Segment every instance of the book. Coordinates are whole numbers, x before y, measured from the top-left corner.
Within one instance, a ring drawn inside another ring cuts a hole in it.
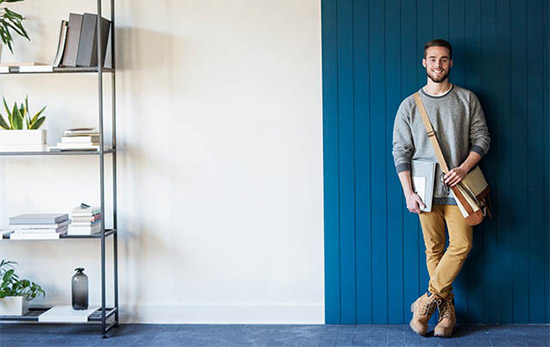
[[[45,224],[10,224],[9,227],[10,228],[14,230],[21,229],[46,229],[59,228],[67,226],[72,222],[68,219],[64,221],[59,223]]]
[[[88,322],[89,316],[99,309],[99,306],[91,306],[85,310],[74,310],[72,305],[59,305],[51,308],[42,314],[38,316],[38,322],[61,323],[84,323]]]
[[[421,208],[421,211],[430,212],[432,208],[434,190],[435,180],[436,163],[427,161],[416,160],[412,160],[411,165],[412,169],[411,172],[413,188],[415,192],[422,200],[426,208]]]
[[[99,146],[87,147],[78,148],[70,147],[66,148],[66,147],[51,146],[47,148],[49,149],[48,150],[52,152],[72,151],[97,151],[99,150]]]
[[[87,235],[96,234],[101,232],[101,223],[95,223],[94,225],[90,226],[77,226],[69,225],[67,233],[67,235]]]
[[[6,62],[4,63],[0,63],[0,66],[5,67],[12,67],[31,66],[42,66],[49,65],[45,63],[33,62]]]
[[[46,151],[48,146],[44,145],[32,145],[20,144],[17,144],[13,145],[0,145],[0,152],[35,152]]]
[[[49,72],[53,71],[53,66],[44,63],[32,62],[13,62],[9,63],[1,63],[0,72],[7,73],[32,72]]]
[[[11,233],[10,235],[10,239],[13,240],[40,240],[55,239],[59,239],[60,237],[60,233]]]
[[[76,67],[79,44],[81,32],[82,25],[83,15],[79,14],[70,13],[69,18],[68,25],[66,42],[62,60],[61,65],[67,67]]]
[[[83,203],[81,203],[81,204],[75,207],[71,210],[71,216],[92,216],[100,213],[101,212],[101,208],[97,206],[91,206],[87,204]]]
[[[98,66],[98,42],[97,44],[98,30],[97,26],[98,18],[97,14],[84,13],[77,56],[77,66],[84,67],[94,67]],[[102,17],[101,18],[101,60],[100,64],[104,66],[108,38],[110,26],[110,21]]]
[[[61,142],[64,143],[94,143],[98,144],[100,139],[99,140],[99,135],[95,135],[91,136],[65,136],[61,138]]]
[[[68,25],[68,21],[62,19],[61,24],[60,31],[57,50],[56,55],[54,59],[52,64],[54,67],[58,67],[61,63],[63,56],[64,51],[67,37]]]
[[[77,142],[57,142],[57,147],[62,148],[93,148],[91,147],[99,148],[99,143],[94,143],[90,142],[84,143],[86,142],[81,143]]]
[[[10,66],[10,72],[52,72],[53,70],[53,66],[51,65],[30,65],[28,66],[19,66],[16,71],[12,71],[12,69]]]
[[[68,214],[22,214],[9,218],[9,225],[22,224],[55,224],[60,223],[68,219]]]
[[[92,136],[96,135],[99,136],[99,132],[94,129],[96,128],[73,128],[69,129],[64,130],[64,136],[78,136],[87,135]]]
[[[13,233],[26,234],[33,234],[54,233],[63,233],[67,232],[68,228],[68,225],[65,226],[57,228],[43,229],[39,229],[29,228],[19,229],[15,228],[13,231],[15,232]]]
[[[101,213],[98,213],[91,216],[88,215],[82,216],[72,214],[71,217],[72,223],[80,223],[84,222],[91,223],[97,221],[101,219]]]

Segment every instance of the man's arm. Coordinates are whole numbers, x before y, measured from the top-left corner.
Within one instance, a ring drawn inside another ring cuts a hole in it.
[[[475,94],[472,94],[470,104],[471,113],[470,134],[470,141],[471,145],[469,154],[465,161],[457,168],[455,168],[445,175],[445,183],[454,186],[461,182],[470,170],[478,164],[481,159],[487,152],[490,146],[490,138],[484,114],[479,101]]]
[[[413,213],[420,214],[421,212],[420,208],[424,208],[425,206],[421,199],[414,191],[412,187],[411,173],[407,170],[408,171],[402,171],[397,174],[400,180],[406,200],[407,209]]]

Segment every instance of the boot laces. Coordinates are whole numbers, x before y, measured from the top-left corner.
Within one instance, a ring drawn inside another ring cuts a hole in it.
[[[440,307],[441,315],[441,319],[446,318],[451,320],[454,315],[454,313],[455,309],[453,304],[449,301],[444,301]]]
[[[435,295],[432,295],[433,299],[428,300],[428,302],[423,305],[422,311],[421,313],[422,315],[431,314],[434,312],[437,307],[441,305],[441,300],[435,298]]]

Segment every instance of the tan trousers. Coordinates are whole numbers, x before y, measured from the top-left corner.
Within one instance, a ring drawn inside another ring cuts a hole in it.
[[[473,228],[466,223],[457,205],[433,205],[431,212],[422,212],[419,216],[424,238],[426,250],[426,259],[428,271],[430,276],[429,291],[445,298],[451,294],[453,282],[458,275],[472,247],[472,238]],[[446,222],[449,235],[449,246],[445,252],[446,235],[445,227]]]

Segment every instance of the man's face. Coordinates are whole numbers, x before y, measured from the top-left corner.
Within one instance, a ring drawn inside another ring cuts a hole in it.
[[[439,47],[431,47],[426,50],[426,58],[423,59],[423,65],[426,69],[427,76],[435,83],[440,83],[446,80],[449,76],[452,65],[452,59],[450,58],[448,49],[444,47]]]

